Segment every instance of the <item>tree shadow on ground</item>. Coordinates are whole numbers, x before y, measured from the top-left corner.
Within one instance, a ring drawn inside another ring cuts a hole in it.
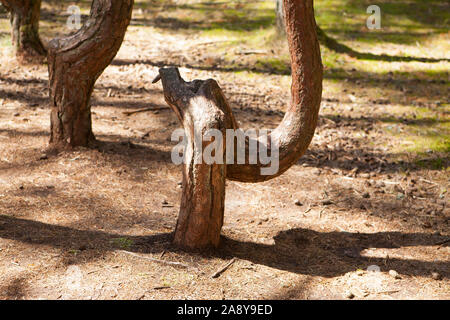
[[[223,248],[229,255],[271,267],[292,272],[317,276],[330,277],[341,275],[359,268],[364,269],[371,265],[385,266],[386,258],[366,257],[362,255],[364,250],[368,248],[384,249],[393,249],[403,247],[432,246],[449,239],[444,237],[421,233],[384,232],[370,233],[332,232],[320,232],[299,228],[280,232],[274,239],[275,245],[268,245],[231,239],[224,237]],[[437,270],[443,273],[445,277],[449,277],[450,263],[445,261],[429,262],[411,259],[389,258],[389,268],[397,270],[401,274],[413,276],[430,276],[432,271]]]
[[[442,236],[422,233],[382,232],[374,233],[320,232],[299,228],[280,232],[274,239],[274,245],[269,245],[233,239],[224,236],[220,249],[216,251],[209,251],[201,255],[223,258],[235,257],[273,268],[300,274],[327,277],[335,277],[360,268],[364,269],[371,265],[385,266],[398,272],[403,275],[429,277],[433,271],[439,271],[444,278],[449,278],[450,263],[443,261],[434,262],[411,259],[389,258],[365,257],[363,251],[368,248],[385,249],[393,249],[403,247],[436,246],[437,245],[446,246],[449,239]],[[51,246],[67,250],[78,248],[85,250],[95,250],[96,254],[90,255],[91,259],[98,258],[108,251],[119,250],[113,245],[114,239],[127,238],[132,240],[133,245],[127,251],[145,254],[152,254],[167,251],[182,252],[171,245],[172,233],[162,233],[146,236],[135,236],[88,230],[79,230],[74,228],[55,225],[4,215],[0,215],[0,237],[32,244]],[[81,261],[86,262],[86,257],[80,257]]]
[[[37,137],[48,136],[50,135],[49,132],[45,131],[27,131],[12,129],[6,129],[0,128],[0,134],[5,134],[9,136],[10,137],[22,136],[31,137]]]
[[[116,59],[110,64],[117,66],[123,66],[137,64],[144,64],[160,68],[172,66],[181,68],[182,67],[206,71],[236,72],[249,71],[257,73],[266,74],[291,75],[289,70],[282,70],[253,66],[245,66],[239,67],[229,66],[222,66],[218,65],[212,66],[198,64],[192,64],[196,62],[182,63],[174,61],[155,61],[148,59],[137,60],[135,59]]]
[[[393,90],[395,94],[390,94],[389,104],[394,104],[405,105],[404,97],[420,99],[426,96],[431,101],[442,98],[442,91],[446,89],[448,73],[444,71],[428,75],[418,71],[392,74],[381,74],[355,70],[350,72],[341,68],[329,68],[325,70],[324,79],[337,80],[351,84],[352,90],[378,88],[389,90]],[[290,75],[290,67],[287,63],[285,69],[275,69],[263,64],[243,66],[236,66],[216,65],[212,66],[204,65],[195,61],[183,62],[176,59],[170,60],[130,59],[115,59],[111,64],[117,66],[122,66],[138,64],[144,64],[161,68],[169,66],[182,67],[205,71],[228,72],[240,72],[244,71],[263,74],[278,75]]]
[[[31,104],[31,106],[48,106],[49,99],[40,95],[30,94],[25,94],[22,92],[18,91],[6,90],[1,90],[0,88],[0,97],[14,100],[29,104]]]
[[[127,167],[130,179],[142,181],[144,178],[135,165],[138,161],[146,165],[156,162],[167,164],[171,163],[171,152],[163,149],[168,145],[161,140],[152,141],[141,137],[126,137],[118,135],[114,135],[98,134],[96,142],[89,148],[76,148],[66,151],[83,152],[90,150],[96,150],[104,154],[116,156],[113,161],[109,165],[118,167],[123,166]],[[33,169],[38,169],[49,162],[58,161],[59,156],[54,154],[53,150],[47,150],[47,144],[35,147],[31,150],[27,149],[26,161],[22,163],[6,162],[4,163],[0,161],[0,170],[19,170],[24,168]],[[10,138],[21,137],[51,137],[48,131],[26,131],[14,129],[4,129],[0,128],[0,134],[6,135]],[[46,151],[48,158],[44,159],[39,159]],[[148,143],[154,143],[158,146],[149,146]]]
[[[155,27],[167,30],[180,32],[194,30],[203,31],[217,29],[222,29],[232,31],[250,31],[273,26],[275,17],[273,10],[262,8],[250,8],[243,6],[239,9],[227,8],[223,9],[224,2],[202,2],[195,4],[175,4],[170,1],[160,2],[155,2],[151,1],[148,3],[135,3],[134,7],[135,13],[138,9],[147,16],[150,14],[151,18],[133,18],[130,24],[132,26],[138,26]],[[68,1],[62,1],[67,4],[62,5],[61,2],[49,1],[54,3],[51,11],[46,8],[41,8],[41,16],[42,20],[61,23],[61,25],[65,23],[69,16],[66,10],[74,2]],[[183,20],[179,18],[157,16],[162,12],[170,12],[175,10],[181,10],[191,12],[190,16],[199,15],[197,21],[191,18]],[[86,9],[90,7],[89,1],[77,1],[81,3],[83,8]],[[82,22],[86,21],[89,15],[84,14],[80,16]],[[217,12],[223,12],[220,19],[212,15]],[[253,2],[257,1],[247,1],[247,3]]]
[[[132,158],[147,161],[162,161],[168,164],[171,160],[171,152],[153,148],[139,143],[140,142],[138,138],[128,139],[118,135],[117,136],[107,135],[98,135],[97,137],[101,139],[96,142],[96,149],[103,153],[110,154],[123,155]],[[165,145],[161,145],[162,147]]]
[[[401,0],[393,1],[383,0],[378,3],[381,9],[383,15],[391,17],[406,17],[411,21],[415,22],[423,26],[426,26],[435,29],[444,29],[448,24],[448,12],[450,7],[449,2],[437,0]],[[346,0],[346,7],[361,8],[361,10],[365,10],[369,5],[374,4],[369,0]]]
[[[426,157],[422,156],[418,156],[408,157],[408,160],[403,159],[408,152],[400,152],[396,153],[392,152],[387,153],[383,150],[374,148],[367,146],[367,139],[353,137],[350,135],[342,139],[342,143],[334,145],[322,144],[318,146],[312,144],[303,157],[299,159],[298,164],[302,165],[313,166],[319,168],[330,168],[339,169],[348,172],[356,168],[359,173],[386,173],[411,172],[425,169],[432,170],[440,170],[450,166],[450,158],[446,152],[430,152]],[[329,119],[333,122],[331,124],[326,121],[319,121],[318,130],[322,132],[329,129],[345,132],[353,131],[369,133],[374,129],[374,125],[378,122],[398,124],[407,124],[424,127],[437,123],[447,124],[449,120],[439,120],[431,118],[415,119],[407,119],[400,117],[396,119],[380,117],[356,117],[330,116],[322,116],[323,119]],[[423,132],[422,137],[427,135]]]
[[[341,148],[331,150],[325,147],[313,147],[308,149],[304,156],[300,158],[297,164],[307,166],[319,168],[329,168],[342,170],[343,174],[348,173],[353,170],[357,170],[357,174],[364,173],[375,173],[380,174],[419,171],[425,169],[439,171],[450,166],[450,157],[437,155],[421,159],[415,157],[409,161],[403,160],[394,160],[386,158],[386,153],[379,151],[374,151],[367,148],[351,148],[347,149]],[[388,154],[389,157],[395,158],[398,156],[403,156],[406,154]]]
[[[351,57],[356,58],[362,60],[372,60],[392,62],[409,62],[414,61],[428,63],[444,61],[450,61],[450,59],[443,58],[439,59],[431,58],[416,57],[406,56],[395,56],[384,54],[380,54],[364,53],[356,51],[346,45],[339,42],[333,38],[329,36],[318,26],[317,30],[320,43],[329,49],[335,52],[349,55]]]
[[[43,79],[38,78],[16,79],[18,78],[5,77],[0,75],[0,83],[2,82],[12,86],[19,86],[20,89],[15,88],[15,90],[7,89],[0,88],[0,97],[13,100],[22,102],[28,104],[32,106],[47,106],[49,101],[47,94],[43,95],[42,96],[42,92],[47,92],[48,88],[48,81]],[[36,86],[37,90],[41,90],[34,93],[32,93],[27,90],[31,84],[32,85]]]
[[[2,299],[13,300],[19,300],[23,298],[26,294],[27,289],[28,285],[25,277],[16,277],[5,283],[0,285],[0,296]]]
[[[162,105],[141,101],[145,98],[140,97],[134,100],[126,100],[121,97],[119,101],[112,98],[108,100],[99,98],[107,96],[107,93],[111,91],[114,94],[125,95],[133,97],[132,94],[149,95],[163,94],[161,90],[155,89],[136,88],[131,85],[124,87],[109,85],[105,86],[100,84],[95,86],[95,92],[100,94],[91,98],[91,104],[94,106],[102,106],[126,108],[146,108],[153,107],[158,108],[167,107]],[[10,77],[6,78],[0,76],[0,82],[3,82],[9,85],[15,85],[19,86],[24,90],[6,90],[0,89],[0,97],[27,103],[32,103],[32,107],[37,105],[48,107],[50,100],[46,92],[48,89],[48,81],[43,79],[37,78],[19,79]],[[41,89],[45,90],[45,94],[31,93],[25,90],[31,85],[35,85],[37,90]]]
[[[234,16],[229,16],[219,21],[202,20],[194,21],[185,21],[172,17],[157,17],[153,19],[148,19],[136,18],[132,20],[130,24],[133,26],[149,26],[162,29],[179,32],[183,30],[186,31],[194,30],[199,32],[213,30],[217,29],[221,30],[249,32],[254,30],[258,30],[264,28],[268,28],[274,25],[274,17],[272,12],[268,11],[266,14],[256,17],[250,17],[247,19],[240,19]]]
[[[150,109],[157,110],[165,110],[165,109],[169,110],[169,107],[165,105],[148,102],[145,102],[141,100],[135,101],[137,100],[126,100],[122,99],[114,101],[109,100],[109,101],[104,100],[100,99],[92,99],[92,103],[93,107],[99,106],[110,107],[124,108],[137,109],[149,109],[146,111],[151,111]],[[137,110],[134,112],[139,113],[143,111],[141,111]]]

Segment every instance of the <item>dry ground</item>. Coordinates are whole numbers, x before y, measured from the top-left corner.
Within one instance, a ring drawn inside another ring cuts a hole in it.
[[[97,82],[93,98],[93,129],[101,145],[96,149],[79,149],[57,155],[45,155],[45,149],[49,139],[48,74],[45,66],[18,66],[6,45],[1,49],[0,64],[0,299],[345,299],[352,293],[355,299],[450,299],[448,176],[448,150],[431,149],[424,153],[399,149],[408,140],[401,135],[408,125],[429,126],[437,123],[428,117],[417,117],[417,109],[412,111],[412,101],[419,101],[438,115],[438,123],[448,123],[448,111],[439,109],[446,95],[448,79],[412,81],[381,76],[376,80],[353,77],[355,70],[346,70],[347,80],[328,76],[324,84],[324,96],[320,123],[309,151],[297,164],[279,178],[260,184],[228,183],[222,245],[218,250],[200,254],[182,252],[171,246],[170,240],[179,208],[181,171],[170,160],[172,130],[179,127],[175,115],[165,107],[160,85],[150,84],[160,64],[182,65],[181,74],[187,79],[212,77],[218,80],[243,127],[275,127],[282,118],[284,107],[289,101],[289,76],[266,70],[232,70],[220,67],[221,57],[211,46],[220,46],[221,37],[208,34],[199,37],[194,30],[178,32],[176,22],[171,29],[140,25],[141,17],[138,12],[116,59]],[[235,261],[218,279],[210,276],[234,257]],[[128,115],[123,113],[153,106],[161,110]],[[434,62],[440,68],[448,68],[448,62]],[[368,271],[376,265],[381,272]],[[209,64],[208,68],[195,67]]]

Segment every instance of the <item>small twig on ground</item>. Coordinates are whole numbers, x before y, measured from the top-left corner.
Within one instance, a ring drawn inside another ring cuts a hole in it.
[[[450,238],[442,241],[438,241],[440,242],[435,243],[435,245],[439,245],[440,246],[449,242],[450,242]]]
[[[380,180],[378,181],[382,182],[386,184],[395,185],[400,185],[400,183],[398,182],[388,181],[384,180]]]
[[[419,180],[424,182],[430,184],[434,185],[439,186],[438,184],[428,180],[421,178]]]
[[[143,300],[141,299],[145,298],[147,292],[145,292],[145,293],[139,296],[136,300]]]
[[[390,294],[398,292],[400,292],[400,290],[391,290],[387,291],[384,291],[374,292],[374,294]]]
[[[236,258],[234,258],[224,266],[214,273],[211,277],[212,278],[217,278],[233,264],[236,260]]]
[[[100,271],[104,269],[105,268],[102,268],[98,269],[87,272],[87,274],[92,274]]]
[[[210,41],[197,43],[194,45],[198,46],[205,45],[205,46],[208,45],[212,45],[216,44],[221,43],[231,42],[231,40],[224,40],[222,41]]]
[[[159,290],[172,288],[169,286],[159,286],[151,288],[154,290]],[[150,290],[147,290],[136,299],[138,300],[143,300],[141,299],[145,298],[146,294],[150,292]]]
[[[159,286],[152,288],[155,290],[159,290],[171,288],[170,286]]]
[[[309,202],[308,207],[304,212],[304,214],[309,213],[307,212],[311,211],[311,202],[310,204]]]
[[[235,53],[238,54],[246,55],[255,54],[267,54],[267,51],[265,50],[236,50]]]
[[[186,264],[184,264],[179,262],[175,262],[158,259],[155,258],[142,256],[135,253],[123,250],[116,250],[119,252],[127,254],[132,256],[135,257],[150,261],[168,265],[176,267],[179,267],[189,269],[194,269],[194,268]]]
[[[319,215],[319,219],[321,219],[323,211],[325,210],[323,208],[321,211],[320,209]]]
[[[125,111],[122,113],[128,116],[129,116],[136,113],[144,112],[149,111],[153,111],[169,109],[168,107],[164,107],[160,106],[162,107],[151,107],[137,110],[131,111]]]

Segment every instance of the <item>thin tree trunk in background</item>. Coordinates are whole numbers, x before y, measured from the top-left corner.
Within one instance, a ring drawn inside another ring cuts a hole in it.
[[[39,37],[39,24],[41,0],[0,0],[8,11],[10,11],[10,16],[12,31],[11,30],[12,43],[15,50],[15,53],[19,61],[25,63],[42,62],[45,57],[47,52]]]
[[[88,146],[96,141],[92,131],[91,110],[90,101],[95,82],[116,55],[123,41],[124,36],[131,19],[133,0],[93,0],[90,17],[83,27],[76,33],[65,38],[53,39],[49,44],[49,56],[48,54],[50,93],[52,106],[51,111],[51,130],[50,147],[57,150],[77,146]]]
[[[285,18],[284,11],[283,0],[276,0],[276,22],[277,30],[279,34],[284,35],[286,34]]]

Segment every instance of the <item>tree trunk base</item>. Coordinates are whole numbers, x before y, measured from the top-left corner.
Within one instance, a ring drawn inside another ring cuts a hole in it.
[[[130,21],[133,4],[133,0],[93,0],[89,19],[79,31],[69,37],[53,39],[49,44],[48,62],[49,72],[49,81],[51,104],[51,136],[49,144],[50,148],[58,150],[68,149],[79,146],[86,147],[95,146],[95,138],[92,131],[91,108],[91,97],[96,81],[118,52]]]
[[[58,153],[64,151],[70,151],[75,149],[76,148],[81,147],[91,149],[96,149],[100,147],[101,145],[100,141],[97,140],[93,134],[87,140],[87,142],[82,144],[72,144],[59,141],[54,141],[56,142],[50,141],[49,143],[46,150],[51,153]]]

